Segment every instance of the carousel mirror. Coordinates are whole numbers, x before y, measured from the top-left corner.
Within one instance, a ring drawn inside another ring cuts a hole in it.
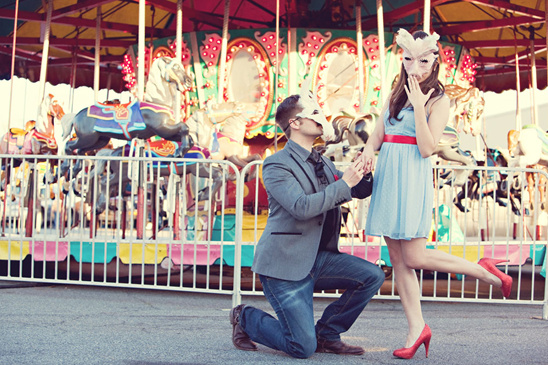
[[[227,85],[228,91],[228,96],[230,101],[238,101],[244,103],[255,103],[259,102],[261,89],[259,73],[254,60],[251,54],[242,49],[237,52],[233,58]]]
[[[351,39],[346,41],[337,40],[327,45],[320,56],[316,82],[320,86],[318,94],[320,102],[326,115],[332,115],[337,114],[343,111],[353,113],[357,110],[359,95],[358,70],[358,62],[355,44]]]
[[[223,97],[225,102],[233,102],[237,104],[237,111],[244,114],[247,121],[247,131],[255,129],[265,121],[271,106],[273,98],[272,85],[269,69],[270,65],[268,58],[265,52],[259,44],[253,40],[248,38],[237,38],[230,42],[227,48],[227,58]]]
[[[327,94],[326,103],[329,109],[332,113],[336,113],[351,107],[356,87],[357,79],[355,58],[348,53],[340,50],[337,54],[332,57],[332,60],[328,70],[326,81],[326,92]]]

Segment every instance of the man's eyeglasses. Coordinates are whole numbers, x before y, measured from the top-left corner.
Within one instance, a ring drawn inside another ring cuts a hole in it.
[[[290,125],[294,122],[301,119],[301,117],[297,117],[289,121],[289,122],[287,126],[284,130],[284,133],[288,128],[289,130]]]

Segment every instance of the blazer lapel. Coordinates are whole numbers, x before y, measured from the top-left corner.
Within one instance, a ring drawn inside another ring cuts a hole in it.
[[[319,190],[319,184],[318,180],[315,175],[315,172],[312,166],[307,162],[305,160],[304,164],[299,156],[295,156],[292,152],[290,155],[295,162],[296,164],[302,172],[302,173],[310,182],[314,188],[314,192],[318,192]]]

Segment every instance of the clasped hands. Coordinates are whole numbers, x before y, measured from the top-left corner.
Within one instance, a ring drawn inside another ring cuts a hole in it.
[[[366,170],[366,166],[362,157],[361,158],[361,153],[358,153],[356,157],[352,162],[350,166],[345,169],[342,179],[346,182],[349,187],[351,188],[358,184],[362,180],[364,176],[367,172]]]

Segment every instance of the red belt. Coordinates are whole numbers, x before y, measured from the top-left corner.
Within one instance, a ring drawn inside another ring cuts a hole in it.
[[[392,135],[386,134],[384,136],[383,142],[395,143],[408,144],[417,144],[416,138],[411,136],[396,135]]]

